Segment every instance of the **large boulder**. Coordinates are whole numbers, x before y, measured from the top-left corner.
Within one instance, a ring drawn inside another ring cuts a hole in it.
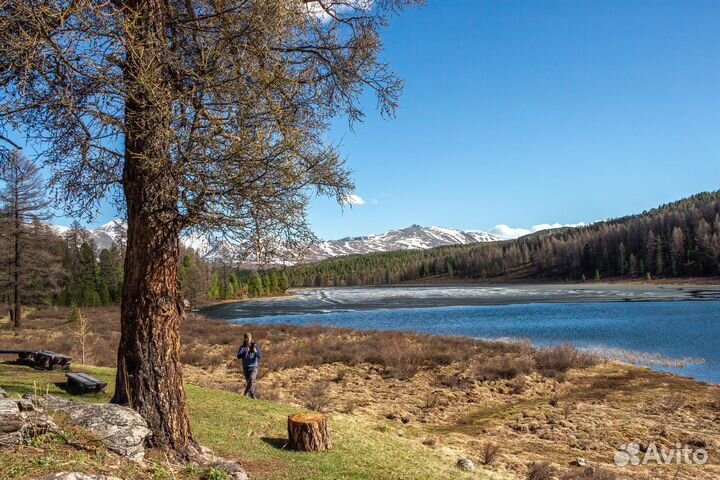
[[[113,451],[134,461],[142,462],[145,452],[145,440],[151,433],[146,421],[136,412],[129,408],[112,404],[91,404],[62,399],[51,395],[33,399],[35,403],[41,405],[49,411],[61,412],[67,415],[72,424],[82,427],[101,438],[109,450]]]

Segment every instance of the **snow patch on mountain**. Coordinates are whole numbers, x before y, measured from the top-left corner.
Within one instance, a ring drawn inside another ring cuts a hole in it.
[[[437,226],[425,227],[418,225],[413,225],[407,228],[392,230],[382,234],[374,234],[358,237],[348,237],[341,239],[321,242],[311,246],[305,256],[305,261],[317,261],[336,256],[414,249],[427,249],[441,246],[496,241],[500,239],[485,232],[476,231],[472,232]]]

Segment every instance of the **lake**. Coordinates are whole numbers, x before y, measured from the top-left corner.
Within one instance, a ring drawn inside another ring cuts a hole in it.
[[[292,297],[217,305],[202,310],[208,317],[240,323],[314,325],[380,330],[404,330],[443,335],[455,335],[486,339],[529,340],[535,345],[544,346],[569,342],[581,347],[600,351],[610,357],[688,376],[714,383],[720,383],[720,292],[717,287],[673,286],[537,286],[480,287],[395,287],[316,289],[300,290]]]

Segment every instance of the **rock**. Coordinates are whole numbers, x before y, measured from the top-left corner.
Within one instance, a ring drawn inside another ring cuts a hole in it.
[[[581,467],[586,467],[588,464],[586,459],[581,457],[577,457],[572,463],[574,465]]]
[[[111,476],[99,475],[92,475],[75,472],[62,472],[48,475],[40,478],[40,480],[121,480],[120,478]]]
[[[108,449],[137,462],[143,461],[145,450],[145,440],[151,433],[145,420],[136,412],[129,408],[112,404],[85,404],[48,395],[34,401],[36,405],[40,403],[48,409],[61,412],[68,415],[71,423],[84,428],[101,438],[105,443]]]
[[[248,480],[248,476],[244,470],[239,463],[223,459],[219,459],[213,466],[213,467],[226,473],[230,480]]]
[[[216,458],[213,451],[209,448],[205,446],[200,445],[199,448],[199,453],[201,457],[202,458],[209,462],[215,461],[217,459]]]
[[[464,459],[460,459],[457,463],[457,467],[462,470],[464,471],[473,472],[475,471],[475,466],[473,462],[469,459],[465,458]]]
[[[0,388],[0,399],[5,398],[9,398],[9,394],[1,387]]]
[[[24,444],[24,438],[20,430],[15,432],[7,433],[0,433],[0,449],[9,447]]]
[[[423,445],[428,446],[434,446],[437,444],[437,440],[434,438],[428,438],[422,441]]]
[[[32,401],[28,399],[22,399],[18,401],[17,402],[18,408],[23,412],[30,412],[35,410],[35,407]]]
[[[5,447],[27,443],[33,438],[51,431],[58,431],[57,427],[51,418],[40,411],[36,412],[27,410],[28,406],[22,401],[18,401],[8,398],[0,398],[0,447]]]
[[[22,429],[24,422],[16,401],[8,398],[2,398],[0,401],[0,435],[6,433],[11,433],[19,431]]]

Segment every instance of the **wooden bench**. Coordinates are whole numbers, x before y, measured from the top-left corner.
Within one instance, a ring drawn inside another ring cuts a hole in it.
[[[84,373],[66,373],[68,392],[75,394],[98,393],[103,391],[107,385],[107,383],[97,379],[96,378]]]
[[[19,349],[7,349],[5,350],[0,350],[0,354],[4,354],[17,355],[17,362],[21,364],[28,365],[36,368],[47,369],[69,369],[72,359],[71,357],[54,352],[48,351],[21,350]]]
[[[49,351],[41,351],[35,353],[34,358],[35,364],[38,368],[51,369],[62,369],[66,370],[69,369],[72,360],[69,356]]]

